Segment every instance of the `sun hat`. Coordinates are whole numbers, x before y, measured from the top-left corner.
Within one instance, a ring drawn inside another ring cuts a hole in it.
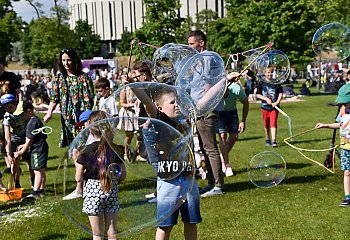
[[[17,116],[20,115],[24,112],[25,112],[30,109],[33,110],[34,110],[34,107],[32,103],[28,101],[19,101],[16,108],[15,112],[12,114]]]
[[[338,103],[346,103],[350,102],[350,84],[344,84],[338,91],[338,95],[335,101]]]
[[[14,95],[10,94],[5,94],[1,96],[0,101],[1,105],[3,105],[10,102],[15,101],[16,101],[16,97]]]

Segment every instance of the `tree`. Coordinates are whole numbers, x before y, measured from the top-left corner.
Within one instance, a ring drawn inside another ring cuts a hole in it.
[[[167,43],[176,43],[179,38],[183,38],[183,36],[179,36],[179,30],[184,22],[184,19],[178,16],[178,11],[180,7],[179,0],[168,1],[166,0],[143,0],[146,8],[146,12],[143,26],[138,30],[134,34],[135,38],[142,42],[146,42],[152,45],[161,46]],[[147,48],[149,49],[145,49],[146,54],[152,54],[154,49]]]
[[[124,28],[124,32],[121,35],[121,39],[119,43],[117,45],[118,51],[123,55],[128,55],[129,53],[130,48],[130,44],[133,38],[133,34],[125,29]]]
[[[43,4],[32,0],[26,0],[34,9],[37,15],[37,18],[40,18],[42,14],[43,16],[44,12],[41,8],[43,5]]]
[[[100,52],[101,45],[100,36],[96,34],[93,33],[91,25],[89,25],[87,21],[78,20],[76,24],[74,31],[74,47],[79,54],[82,59],[89,59],[94,57],[95,56],[99,56]]]
[[[53,67],[55,60],[57,60],[60,49],[73,46],[75,41],[74,32],[69,29],[69,24],[63,24],[58,29],[58,23],[56,19],[49,18],[45,17],[41,17],[41,18],[31,21],[26,30],[25,28],[24,35],[22,41],[22,49],[24,53],[24,57],[25,61],[29,63],[32,67],[49,68]]]
[[[9,0],[1,0],[0,3],[0,64],[6,64],[6,57],[12,52],[12,47],[11,43],[18,41],[20,39],[22,26],[22,19],[17,16],[16,12],[13,11],[11,3]]]
[[[272,1],[264,0],[260,1],[238,0],[229,0],[227,3],[228,17],[223,19],[219,19],[212,23],[209,28],[208,41],[210,46],[215,50],[221,53],[236,53],[261,46],[271,42],[274,43],[274,49],[278,49],[285,52],[293,63],[309,61],[314,57],[311,46],[311,40],[314,33],[317,28],[316,20],[317,14],[314,7],[309,1],[303,0],[296,1],[292,0],[284,1]]]
[[[218,19],[218,14],[212,10],[208,9],[204,9],[196,15],[196,29],[201,29],[205,32],[209,32],[208,31],[209,24],[217,19]]]

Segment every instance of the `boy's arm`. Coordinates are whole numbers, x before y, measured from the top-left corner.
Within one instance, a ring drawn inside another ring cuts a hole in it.
[[[317,123],[315,127],[315,128],[319,129],[320,128],[328,128],[335,129],[340,128],[341,123],[333,123],[327,124],[321,123]]]
[[[21,149],[18,150],[20,151],[15,152],[14,155],[15,158],[20,156],[24,154],[24,153],[28,151],[28,150],[32,144],[33,143],[33,139],[31,138],[27,138],[26,136],[26,140],[25,144],[21,145]]]
[[[4,131],[6,144],[5,149],[7,155],[10,155],[11,151],[11,139],[10,126],[4,125]]]
[[[156,118],[157,116],[157,110],[156,106],[152,101],[150,98],[143,89],[137,89],[136,87],[132,87],[132,91],[134,92],[137,97],[145,107],[145,109],[149,117]]]
[[[242,113],[242,117],[241,122],[240,122],[238,131],[241,133],[243,133],[245,130],[246,125],[245,124],[249,110],[249,102],[247,97],[242,101],[240,102],[243,104]]]
[[[271,99],[269,99],[269,98],[262,95],[262,94],[258,94],[256,95],[257,99],[263,100],[267,102],[267,104],[271,105],[272,103]]]

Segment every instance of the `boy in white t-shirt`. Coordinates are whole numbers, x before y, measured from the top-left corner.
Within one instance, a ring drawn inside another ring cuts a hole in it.
[[[112,95],[111,97],[111,93],[110,82],[107,78],[101,78],[96,81],[96,87],[97,93],[100,97],[99,102],[99,110],[105,111],[109,116],[110,117],[119,115],[118,114],[118,110],[116,106],[116,101],[114,96]]]

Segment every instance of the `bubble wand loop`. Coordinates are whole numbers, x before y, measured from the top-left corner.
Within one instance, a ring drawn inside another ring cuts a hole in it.
[[[273,45],[273,43],[268,43],[270,44],[267,44],[265,48],[248,64],[239,74],[239,75],[234,78],[237,79],[242,76],[243,73],[256,61],[259,57],[267,52]],[[228,87],[235,81],[231,81],[227,84],[227,88]]]
[[[324,149],[310,149],[300,148],[295,146],[289,142],[287,141],[290,140],[293,138],[295,139],[295,137],[300,136],[309,132],[316,130],[318,128],[313,128],[303,132],[290,137],[284,139],[284,143],[296,150],[305,158],[322,167],[333,174],[335,173],[334,162],[334,155],[336,148],[340,145],[336,145],[332,147]],[[303,155],[302,151],[313,152],[317,152],[330,151],[332,150],[333,152],[332,161],[333,163],[332,170],[326,167],[322,164],[308,157],[304,154]]]
[[[52,129],[51,127],[47,126],[43,126],[43,127],[36,129],[33,130],[32,133],[34,135],[41,133],[45,134],[46,135],[51,134],[53,130]],[[47,129],[49,131],[44,131]]]

